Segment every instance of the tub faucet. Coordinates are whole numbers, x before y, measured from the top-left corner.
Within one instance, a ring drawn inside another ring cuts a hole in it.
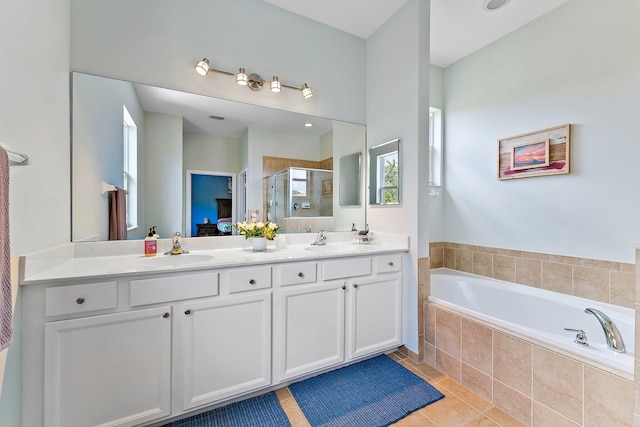
[[[320,230],[317,235],[316,238],[316,240],[311,244],[314,245],[319,246],[326,245],[326,239],[327,239],[325,230]]]
[[[172,255],[187,254],[188,252],[189,251],[183,249],[181,245],[181,238],[182,236],[180,232],[175,232],[172,238],[172,247],[170,251],[164,253],[164,255]]]
[[[585,313],[593,314],[601,324],[605,335],[608,348],[613,351],[623,353],[626,351],[622,336],[613,321],[604,313],[594,308],[585,308]]]

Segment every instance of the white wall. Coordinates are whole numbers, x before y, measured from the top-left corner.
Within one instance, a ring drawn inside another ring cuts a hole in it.
[[[184,134],[183,159],[185,173],[187,169],[195,170],[214,171],[221,172],[238,173],[241,168],[241,143],[240,139],[192,134]]]
[[[201,94],[364,124],[364,78],[344,79],[345,75],[364,76],[364,40],[286,11],[258,0],[185,0],[178,2],[171,0],[140,0],[133,2],[118,2],[99,0],[71,0],[72,35],[71,52],[71,69],[80,71]],[[277,74],[283,83],[299,86],[306,82],[313,88],[314,96],[306,101],[297,91],[285,90],[278,95],[266,90],[257,93],[238,86],[232,78],[214,74],[202,79],[192,68],[202,56],[211,59],[213,67],[234,73],[241,66],[268,79]]]
[[[145,180],[146,186],[145,197],[146,221],[138,226],[147,230],[152,226],[157,226],[156,230],[162,239],[170,237],[177,231],[183,231],[183,184],[184,180],[183,167],[183,118],[179,116],[145,112]]]
[[[440,187],[434,187],[429,190],[434,191],[440,195],[429,198],[428,217],[429,237],[429,241],[434,242],[439,242],[444,240],[444,205],[443,189]],[[429,96],[430,100],[430,106],[439,109],[444,112],[444,69],[435,65],[431,64],[429,80],[430,90]],[[443,120],[447,120],[443,113]]]
[[[69,162],[69,0],[24,0],[17,2],[3,0],[0,5],[0,56],[3,62],[0,71],[0,141],[17,151],[27,153],[31,159],[31,165],[26,167],[12,167],[10,174],[10,217],[12,257],[70,241],[69,208],[70,201]],[[14,326],[15,331],[14,343],[9,349],[6,371],[0,399],[0,419],[3,427],[20,426],[20,356],[20,293]]]
[[[428,164],[429,50],[429,0],[410,0],[398,12],[369,38],[366,45],[367,81],[366,99],[367,111],[367,145],[371,147],[400,137],[401,203],[396,206],[368,206],[367,220],[373,229],[410,235],[410,265],[404,265],[403,331],[405,346],[418,353],[417,318],[417,258],[428,256],[428,239],[427,220],[419,220],[427,217]]]
[[[446,142],[445,195],[445,240],[454,242],[634,263],[633,243],[640,241],[640,200],[634,191],[635,184],[640,182],[638,126],[640,91],[640,56],[638,52],[640,4],[637,0],[620,0],[612,4],[593,0],[575,0],[445,69]],[[571,173],[567,175],[500,181],[496,179],[496,151],[497,139],[559,125],[572,123]]]
[[[144,143],[144,112],[138,99],[132,83],[113,79],[104,79],[84,74],[73,73],[73,97],[74,119],[72,123],[74,148],[72,153],[73,159],[72,195],[72,208],[74,215],[72,226],[72,240],[77,242],[86,240],[99,241],[108,240],[109,223],[108,194],[101,194],[101,183],[103,182],[123,188],[123,104],[127,109],[137,126],[138,136],[138,144],[142,147]]]

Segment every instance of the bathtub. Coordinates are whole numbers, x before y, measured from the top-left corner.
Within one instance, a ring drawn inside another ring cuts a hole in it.
[[[619,371],[632,377],[634,370],[634,336],[635,321],[634,310],[622,307],[517,284],[447,269],[432,269],[431,274],[429,301],[462,314],[468,317],[489,323],[499,329],[507,330],[524,339],[587,363],[591,361],[596,362],[594,366],[613,372]],[[596,308],[609,316],[619,329],[626,347],[626,353],[617,353],[607,348],[605,336],[601,327],[595,316],[583,312],[588,307]],[[575,332],[565,331],[564,328],[581,329],[585,331],[588,339],[589,346],[584,346],[574,343]]]

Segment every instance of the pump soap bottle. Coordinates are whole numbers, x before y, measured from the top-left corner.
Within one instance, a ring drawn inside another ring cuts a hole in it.
[[[145,257],[157,256],[157,249],[158,237],[160,237],[156,234],[155,227],[157,226],[152,226],[149,231],[148,237],[145,238],[144,243],[144,251]]]

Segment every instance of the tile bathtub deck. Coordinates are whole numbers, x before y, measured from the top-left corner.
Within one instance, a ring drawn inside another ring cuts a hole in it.
[[[445,394],[445,398],[412,413],[392,426],[398,427],[524,427],[524,425],[450,378],[425,363],[416,363],[399,353],[389,354],[393,359],[431,384]],[[279,400],[293,427],[311,427],[287,387],[275,391]]]

